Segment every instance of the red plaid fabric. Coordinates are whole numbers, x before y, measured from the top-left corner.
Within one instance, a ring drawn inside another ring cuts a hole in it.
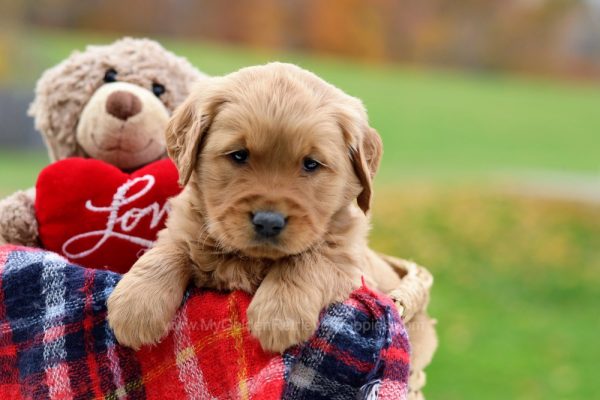
[[[198,399],[339,399],[362,398],[401,399],[406,397],[408,372],[408,342],[405,331],[391,302],[365,288],[359,290],[346,302],[332,306],[323,312],[319,328],[314,337],[305,344],[292,349],[282,356],[264,352],[246,328],[246,310],[251,298],[243,292],[224,293],[197,289],[190,290],[172,325],[171,333],[161,344],[134,352],[117,344],[106,322],[106,300],[120,278],[119,274],[76,267],[54,253],[13,247],[0,247],[0,399],[156,399],[175,398]]]

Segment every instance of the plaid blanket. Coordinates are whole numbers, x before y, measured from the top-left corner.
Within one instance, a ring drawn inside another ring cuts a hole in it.
[[[245,311],[252,298],[243,292],[224,293],[191,288],[173,323],[170,335],[158,346],[144,348],[136,352],[118,345],[106,321],[106,300],[121,276],[115,273],[88,269],[73,265],[54,253],[23,248],[0,246],[0,399],[153,399],[176,398],[201,399],[406,399],[409,367],[409,346],[406,333],[392,302],[364,287],[354,292],[346,302],[333,305],[323,312],[318,330],[307,343],[291,349],[282,355],[263,352],[259,344],[246,329]]]

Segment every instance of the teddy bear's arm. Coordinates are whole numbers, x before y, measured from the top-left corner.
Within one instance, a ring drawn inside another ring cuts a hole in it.
[[[12,244],[37,247],[40,246],[37,221],[34,207],[35,197],[35,188],[24,191],[19,191],[1,200],[0,201],[0,244]]]

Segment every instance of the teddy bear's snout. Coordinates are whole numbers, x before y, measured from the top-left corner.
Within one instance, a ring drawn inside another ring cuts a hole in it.
[[[100,86],[89,99],[81,114],[77,125],[76,136],[77,141],[86,156],[99,159],[112,164],[122,169],[133,169],[158,159],[165,153],[165,141],[164,134],[169,118],[169,111],[157,96],[147,89],[131,83],[121,81]]]
[[[110,94],[106,101],[106,111],[111,115],[117,118],[125,121],[125,120],[138,114],[142,108],[142,104],[139,98],[134,94],[127,91],[118,90]]]

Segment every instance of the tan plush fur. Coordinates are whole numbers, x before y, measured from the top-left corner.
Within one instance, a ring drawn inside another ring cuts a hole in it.
[[[188,95],[193,84],[204,76],[186,60],[173,54],[152,40],[124,38],[108,45],[89,46],[82,52],[76,52],[56,66],[46,71],[39,80],[36,87],[36,95],[29,112],[35,119],[35,124],[46,142],[51,162],[76,156],[100,159],[125,170],[129,170],[166,156],[164,133],[169,115]],[[15,193],[0,202],[0,242],[32,246],[40,246],[34,206],[35,190],[31,189],[26,192]],[[126,119],[118,119],[114,114],[132,102],[137,103],[135,108],[137,112]],[[103,78],[109,69],[116,71],[116,82],[106,83]],[[164,85],[165,92],[158,97],[151,91],[154,83]]]
[[[106,85],[103,79],[108,69],[114,69],[117,73],[116,78],[118,82],[125,82],[151,91],[153,83],[163,84],[167,90],[160,96],[160,100],[169,113],[185,99],[194,83],[204,75],[192,66],[187,60],[168,51],[154,40],[125,38],[108,45],[89,46],[82,52],[75,52],[69,57],[54,67],[45,71],[36,86],[36,95],[28,113],[35,118],[35,124],[47,143],[50,157],[52,161],[74,156],[87,156],[77,139],[77,131],[82,112],[97,90]]]
[[[0,245],[9,243],[35,247],[39,246],[37,221],[35,217],[34,200],[34,188],[27,191],[19,191],[0,201]]]
[[[247,312],[249,328],[265,349],[278,352],[307,339],[315,331],[320,311],[329,304],[346,298],[365,276],[369,284],[388,291],[401,281],[391,268],[367,247],[368,218],[373,178],[381,156],[382,146],[377,132],[369,126],[365,109],[361,102],[299,67],[287,64],[273,63],[244,69],[226,76],[202,80],[182,106],[177,109],[167,128],[167,148],[179,169],[184,191],[172,201],[172,212],[153,249],[143,255],[116,287],[108,302],[108,320],[120,343],[134,348],[159,341],[166,333],[190,279],[198,286],[221,289],[239,289],[255,294]],[[276,241],[256,241],[250,216],[260,210],[278,211],[287,217],[287,224]],[[242,149],[248,150],[248,161],[241,165],[232,161],[231,153]],[[322,166],[312,173],[303,170],[303,160],[308,157],[319,161]]]

